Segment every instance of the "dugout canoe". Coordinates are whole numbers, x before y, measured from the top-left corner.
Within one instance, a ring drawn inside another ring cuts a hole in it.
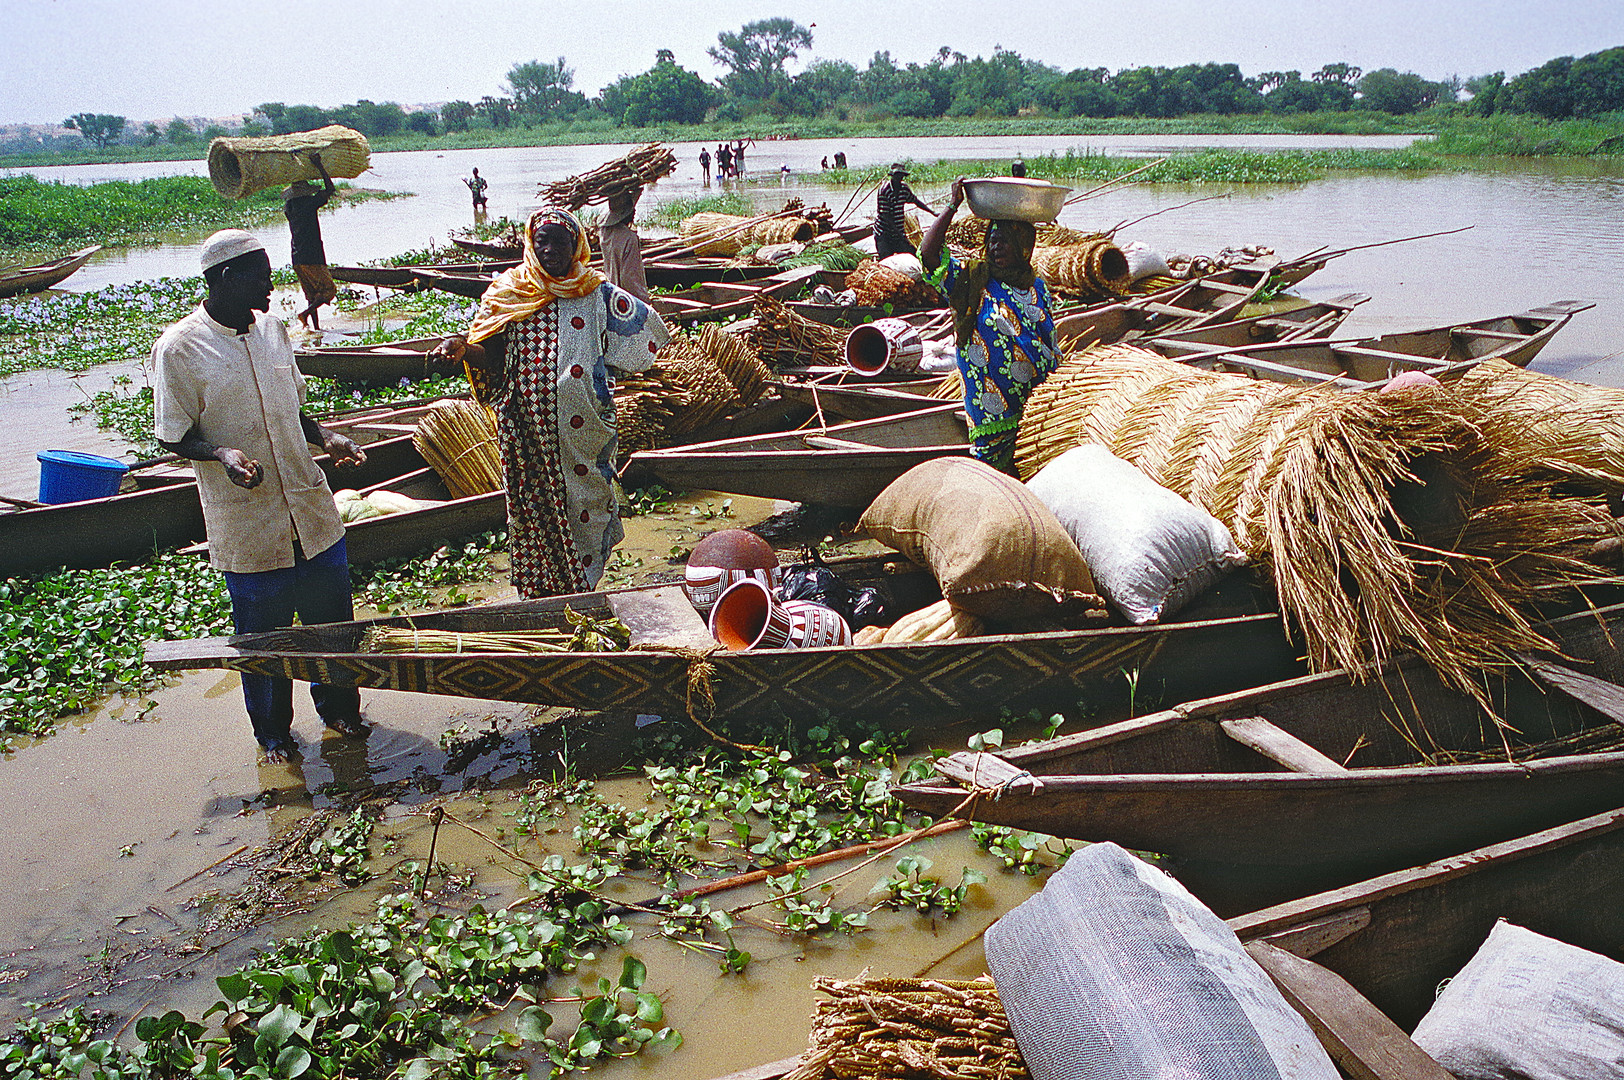
[[[344,345],[295,348],[296,363],[305,376],[327,378],[366,385],[397,385],[403,382],[426,378],[438,373],[430,369],[426,354],[442,341],[442,336],[367,345]]]
[[[0,298],[42,291],[60,283],[85,265],[93,255],[102,249],[102,245],[92,245],[55,260],[44,263],[0,268]]]
[[[402,289],[414,289],[418,287],[415,278],[416,272],[424,269],[463,274],[494,274],[511,268],[518,264],[515,258],[488,261],[427,265],[383,266],[330,266],[330,273],[335,280],[354,284]]]
[[[1163,337],[1141,342],[1146,347],[1193,366],[1286,382],[1326,382],[1352,389],[1375,388],[1403,371],[1420,371],[1447,382],[1486,360],[1500,360],[1525,368],[1563,327],[1577,314],[1595,306],[1589,301],[1561,300],[1517,313],[1424,329],[1342,341],[1286,341],[1226,347],[1186,337]]]
[[[454,236],[450,238],[454,245],[488,260],[512,260],[516,262],[522,255],[522,249],[509,243],[501,243]]]
[[[1323,301],[1307,303],[1295,308],[1243,318],[1183,331],[1159,335],[1158,340],[1184,342],[1217,348],[1230,348],[1290,340],[1313,340],[1331,337],[1360,304],[1367,303],[1371,297],[1362,293],[1348,293]]]
[[[669,583],[385,619],[293,628],[268,634],[149,644],[145,659],[158,669],[223,668],[386,689],[678,717],[687,715],[691,686],[698,715],[756,732],[781,731],[786,720],[809,721],[828,716],[852,717],[899,726],[944,724],[998,715],[1000,709],[1074,709],[1082,702],[1116,704],[1128,696],[1123,670],[1138,670],[1140,687],[1241,686],[1302,669],[1266,594],[1237,575],[1167,624],[998,634],[948,641],[803,649],[703,653],[715,646],[678,585]],[[637,632],[633,651],[610,653],[366,653],[359,648],[370,626],[472,632],[564,628],[565,610],[619,617]],[[884,557],[832,562],[852,583],[883,582],[905,611],[940,597],[929,573]]]
[[[1112,840],[1130,849],[1164,853],[1205,899],[1231,913],[1513,837],[1608,808],[1624,793],[1624,663],[1616,643],[1624,633],[1624,604],[1546,622],[1544,632],[1557,646],[1549,658],[1530,658],[1525,669],[1482,675],[1487,692],[1520,754],[1509,762],[1496,725],[1473,698],[1444,684],[1416,655],[1401,656],[1362,680],[1344,669],[1196,701],[1096,729],[992,754],[957,753],[935,764],[943,779],[898,786],[893,793],[911,807],[938,815],[950,811],[974,788],[999,790],[999,797],[977,800],[969,814],[977,820],[1084,840]]]
[[[1238,266],[1186,281],[1143,296],[1086,307],[1055,310],[1055,339],[1062,351],[1074,351],[1091,345],[1135,340],[1184,331],[1233,320],[1247,304],[1253,301],[1268,282],[1270,271],[1265,267]]]
[[[0,578],[65,569],[98,568],[150,558],[154,553],[201,542],[206,535],[196,484],[190,466],[176,459],[160,459],[148,467],[133,469],[125,478],[119,494],[104,498],[0,511]],[[366,446],[369,461],[355,470],[336,470],[325,456],[317,458],[335,488],[375,484],[400,476],[422,463],[405,432],[424,405],[416,404],[397,408],[372,407],[322,419],[325,425],[345,432]]]
[[[1344,1074],[1375,1080],[1451,1080],[1408,1036],[1433,1003],[1439,986],[1465,966],[1499,919],[1624,962],[1624,850],[1624,809],[1614,809],[1521,837],[1230,918],[1228,924],[1307,1021]],[[778,1080],[802,1063],[798,1055],[733,1073],[718,1080]]]
[[[773,265],[757,266],[734,266],[726,259],[693,258],[693,259],[645,262],[645,277],[650,287],[656,289],[687,288],[710,282],[748,282],[779,273],[781,269]],[[434,267],[420,267],[415,270],[414,279],[420,288],[432,288],[475,299],[481,296],[494,278],[493,273]]]
[[[961,403],[949,402],[871,419],[785,433],[713,441],[631,454],[621,474],[623,483],[633,485],[656,481],[673,490],[705,490],[841,507],[866,507],[888,484],[917,464],[942,456],[964,456],[969,454],[968,428]]]

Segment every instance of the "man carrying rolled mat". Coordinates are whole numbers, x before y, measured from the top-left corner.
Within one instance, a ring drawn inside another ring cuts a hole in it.
[[[307,302],[307,307],[297,313],[300,325],[320,332],[318,308],[336,298],[336,286],[327,266],[318,213],[335,194],[336,189],[318,154],[312,153],[309,159],[324,181],[324,188],[319,188],[307,181],[301,180],[289,185],[284,194],[284,213],[289,225],[291,242],[291,263]]]
[[[306,625],[353,619],[344,531],[325,477],[311,456],[310,445],[320,446],[341,468],[363,464],[366,453],[346,436],[328,430],[302,412],[306,391],[283,321],[268,314],[272,287],[270,261],[263,244],[247,232],[228,228],[206,239],[200,257],[208,294],[201,307],[167,329],[154,346],[156,439],[164,448],[194,461],[213,566],[224,572],[237,633],[258,633],[292,625],[296,616]],[[297,750],[292,733],[292,685],[290,680],[244,672],[241,678],[251,725],[268,761],[283,762]],[[357,688],[313,684],[315,708],[327,726],[346,736],[365,736]]]

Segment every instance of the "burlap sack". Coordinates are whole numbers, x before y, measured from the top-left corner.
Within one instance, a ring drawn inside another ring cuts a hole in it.
[[[967,611],[996,621],[1013,622],[1055,614],[1058,606],[1096,608],[1104,606],[1080,552],[1058,520],[1023,484],[986,464],[967,458],[939,458],[917,466],[887,486],[862,516],[860,525],[870,536],[932,570],[946,598]]]

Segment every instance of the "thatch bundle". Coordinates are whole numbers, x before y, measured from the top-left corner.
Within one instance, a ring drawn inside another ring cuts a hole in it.
[[[1379,662],[1400,647],[1413,648],[1455,685],[1476,692],[1471,672],[1545,645],[1527,617],[1534,599],[1592,576],[1581,554],[1617,530],[1599,499],[1553,497],[1548,485],[1515,482],[1504,463],[1520,452],[1484,438],[1483,410],[1445,387],[1394,394],[1351,393],[1324,386],[1288,386],[1192,369],[1131,346],[1113,345],[1073,354],[1030,396],[1023,415],[1017,448],[1017,468],[1027,478],[1068,447],[1097,442],[1223,521],[1243,549],[1273,576],[1283,612],[1306,643],[1310,663],[1317,669]]]
[[[735,390],[742,407],[747,407],[758,400],[772,372],[762,360],[753,347],[739,335],[725,331],[714,323],[706,323],[700,333],[698,343],[700,350],[712,360]]]
[[[413,444],[439,476],[455,499],[500,490],[505,483],[498,445],[495,418],[487,407],[471,400],[453,399],[438,403],[422,417],[413,436]]]
[[[746,332],[746,338],[763,361],[775,367],[807,365],[840,365],[844,363],[846,331],[809,320],[792,310],[780,300],[763,296],[754,303],[753,323]]]
[[[939,291],[907,274],[884,265],[872,259],[864,259],[848,276],[845,283],[846,289],[854,292],[858,305],[880,307],[890,304],[895,308],[912,310],[942,306],[946,303]]]
[[[819,228],[805,217],[777,215],[753,218],[710,212],[701,212],[684,219],[679,226],[679,234],[688,241],[696,254],[704,256],[718,255],[735,256],[747,246],[813,241]]]
[[[1610,494],[1624,493],[1624,390],[1588,385],[1529,371],[1497,359],[1475,365],[1454,384],[1457,395],[1485,409],[1485,437],[1508,448],[1500,463],[1503,472],[1509,476],[1544,477],[1579,483]]]
[[[541,184],[538,190],[544,201],[576,210],[590,203],[607,201],[611,196],[650,184],[670,174],[677,166],[677,160],[670,149],[658,143],[649,143],[636,148],[623,157],[605,164],[584,174]]]
[[[370,148],[365,136],[353,129],[339,125],[331,125],[310,131],[263,137],[217,137],[209,144],[208,165],[211,182],[223,198],[240,199],[267,188],[285,185],[301,180],[320,180],[320,174],[311,161],[311,154],[319,154],[324,168],[331,177],[352,178],[359,176],[370,166]]]
[[[1129,264],[1121,249],[1108,239],[1101,238],[1064,246],[1037,246],[1033,251],[1032,264],[1036,273],[1052,291],[1090,297],[1116,296],[1126,292],[1130,282]]]
[[[993,1080],[1024,1080],[1029,1074],[992,979],[985,977],[970,982],[923,979],[861,979],[845,981],[819,976],[812,986],[830,997],[818,1001],[809,1049],[784,1080],[830,1080],[860,1077],[866,1080],[937,1080],[959,1077]]]

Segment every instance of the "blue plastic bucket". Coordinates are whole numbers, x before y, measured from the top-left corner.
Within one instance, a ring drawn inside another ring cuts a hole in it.
[[[60,504],[117,495],[122,477],[129,469],[125,463],[104,456],[67,450],[47,450],[36,453],[40,463],[39,502],[46,504]]]

